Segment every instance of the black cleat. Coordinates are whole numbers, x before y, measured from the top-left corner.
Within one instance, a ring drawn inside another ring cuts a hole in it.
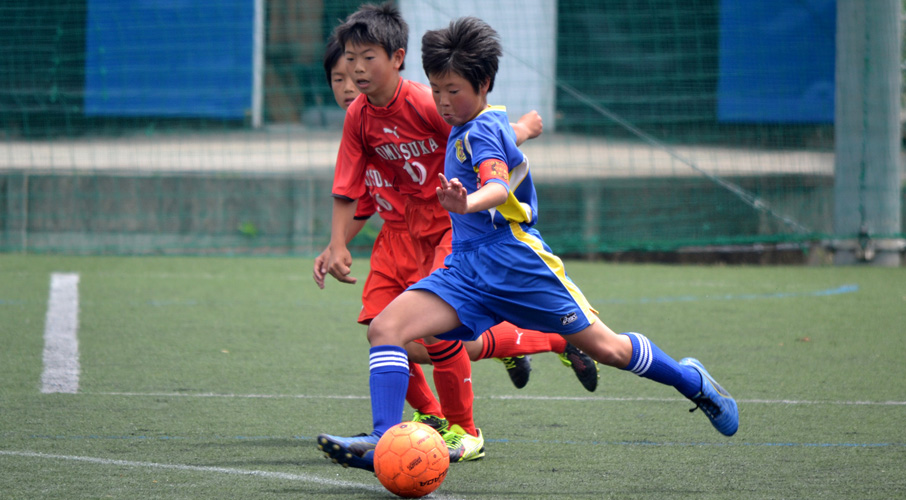
[[[590,392],[594,392],[596,390],[598,378],[598,366],[596,362],[585,353],[568,342],[565,351],[558,355],[562,363],[566,366],[572,368],[584,388]]]
[[[505,366],[508,374],[512,382],[517,389],[525,387],[529,380],[529,375],[531,371],[530,356],[521,355],[513,357],[498,358]]]

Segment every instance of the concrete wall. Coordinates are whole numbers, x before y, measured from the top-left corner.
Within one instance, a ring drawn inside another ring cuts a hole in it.
[[[27,174],[23,171],[0,172],[0,251],[133,254],[180,253],[290,254],[313,255],[321,250],[329,239],[331,210],[330,177],[313,175],[303,178],[290,175],[175,175],[128,176],[112,174]],[[704,178],[680,178],[548,180],[537,182],[542,211],[538,228],[559,255],[621,251],[629,249],[672,250],[680,247],[808,240],[807,236],[796,235],[775,218],[756,211],[725,190]],[[790,176],[734,178],[742,188],[758,194],[780,213],[788,215],[817,235],[831,235],[833,214],[833,180],[825,176]],[[367,252],[379,224],[376,220],[355,243],[356,251]]]

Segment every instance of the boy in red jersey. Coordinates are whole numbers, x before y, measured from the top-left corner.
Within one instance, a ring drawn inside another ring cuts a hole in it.
[[[393,255],[407,255],[413,253],[412,241],[403,217],[404,199],[376,169],[369,167],[366,175],[367,193],[358,200],[355,216],[349,229],[346,241],[350,242],[376,211],[384,222],[375,240],[371,258],[371,269],[363,291],[363,306],[357,321],[366,325],[396,296],[409,285],[421,277],[418,266],[406,259],[394,259]],[[410,381],[406,399],[416,411],[413,419],[428,424],[443,433],[449,424],[443,414],[442,409],[417,362],[410,362]],[[332,35],[325,48],[324,65],[326,77],[339,107],[345,111],[360,93],[346,73],[344,51]],[[325,273],[323,269],[330,252],[326,249],[315,260],[313,271],[314,281],[323,289]],[[425,363],[431,362],[423,352],[418,361]]]
[[[334,203],[331,244],[318,259],[314,272],[315,280],[322,286],[325,271],[343,283],[355,283],[357,279],[349,275],[351,257],[346,246],[358,212],[356,200],[361,200],[375,176],[370,171],[374,169],[381,179],[389,179],[405,198],[405,223],[414,243],[415,261],[421,277],[440,266],[450,250],[450,217],[439,204],[435,193],[437,174],[442,170],[446,141],[450,128],[437,113],[429,90],[426,86],[402,79],[398,71],[403,68],[407,33],[405,23],[395,8],[386,4],[380,7],[365,5],[338,28],[337,35],[345,50],[348,75],[366,96],[355,99],[348,107],[334,181]],[[435,384],[445,413],[465,450],[459,460],[483,457],[483,439],[472,418],[472,393],[469,357],[462,342],[428,339],[426,348],[434,366]],[[496,357],[515,350],[525,353],[554,351],[570,362],[587,389],[595,390],[598,369],[592,360],[558,336],[518,330],[511,324],[501,324],[485,332],[481,357]],[[535,113],[513,126],[522,141],[540,133],[540,120]],[[397,261],[406,260],[406,254],[394,254]],[[535,336],[540,337],[535,346],[528,345]],[[370,321],[371,317],[360,316],[360,322]],[[387,304],[381,303],[378,312]]]

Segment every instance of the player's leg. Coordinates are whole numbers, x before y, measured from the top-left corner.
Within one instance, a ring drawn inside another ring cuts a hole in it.
[[[406,348],[410,365],[410,371],[409,386],[407,391],[406,400],[415,410],[411,420],[417,422],[423,423],[433,428],[443,435],[449,428],[449,422],[445,417],[441,404],[435,396],[433,390],[427,381],[423,370],[420,365],[424,364],[431,365],[431,360],[422,340],[407,343]]]
[[[410,373],[408,387],[405,400],[414,408],[415,412],[412,420],[423,423],[430,426],[439,432],[446,430],[448,426],[448,422],[444,415],[441,404],[437,399],[427,382],[425,375],[420,365],[410,360],[409,365]]]
[[[537,231],[512,224],[513,239],[499,239],[480,256],[485,268],[505,268],[508,273],[493,277],[494,281],[489,284],[486,277],[483,287],[493,286],[491,297],[507,298],[489,303],[487,294],[484,300],[485,306],[495,311],[506,311],[504,317],[512,321],[543,330],[564,332],[570,342],[601,363],[631,372],[643,377],[674,387],[704,411],[716,429],[726,435],[733,435],[738,427],[738,410],[735,400],[719,386],[698,361],[690,358],[677,362],[644,336],[638,333],[616,334],[600,320],[580,290],[568,276],[562,262],[543,241]],[[514,287],[519,287],[518,302],[512,299]]]
[[[372,252],[370,271],[364,287],[362,299],[363,305],[358,321],[366,326],[397,297],[404,291],[418,273],[418,265],[412,261],[398,259],[394,256],[411,254],[411,239],[405,227],[385,222],[379,232]],[[442,429],[448,426],[439,403],[435,397],[420,367],[410,362],[408,353],[404,350],[405,356],[401,357],[394,353],[375,357],[374,352],[370,357],[370,365],[386,363],[386,367],[374,369],[384,369],[394,372],[404,368],[406,383],[402,385],[405,397],[416,411],[414,418]],[[373,470],[373,464],[369,456],[379,436],[371,433],[346,438],[324,434],[317,436],[318,447],[336,462],[355,467]],[[410,341],[407,346],[414,352],[413,356],[421,355],[427,360],[423,345]],[[394,419],[399,420],[402,409]]]
[[[447,443],[452,462],[460,462],[478,459],[484,456],[484,442],[480,429],[475,427],[472,415],[472,403],[474,396],[471,383],[462,384],[462,380],[470,378],[470,373],[464,373],[453,377],[449,382],[445,378],[445,372],[456,373],[456,369],[449,369],[450,360],[440,359],[435,367],[435,374],[439,373],[436,366],[441,366],[441,377],[435,377],[435,384],[441,397],[444,412],[448,413],[449,420],[445,419],[440,423],[449,422],[445,432],[439,430]],[[473,341],[455,343],[448,341],[432,345],[432,351],[441,353],[442,358],[445,354],[453,351],[452,347],[458,344],[464,346],[470,358],[480,354],[482,343],[480,339]],[[411,359],[424,360],[425,363],[432,363],[423,343],[417,341],[406,345]],[[419,420],[423,415],[417,411],[413,420]],[[407,401],[412,404],[411,398],[407,395]],[[452,391],[446,390],[451,387],[457,389]],[[409,393],[413,392],[410,385]],[[412,350],[408,346],[415,346]],[[456,363],[462,363],[461,359]],[[429,421],[424,423],[433,424]]]
[[[572,369],[581,383],[591,393],[597,388],[598,372],[596,363],[589,356],[570,344],[560,334],[546,333],[535,330],[519,328],[508,322],[503,322],[485,331],[479,339],[483,347],[477,359],[497,358],[503,361],[514,384],[518,388],[524,387],[528,381],[530,366],[522,367],[528,364],[526,360],[529,355],[546,352],[556,352],[564,365]]]
[[[430,347],[435,384],[445,414],[450,423],[450,431],[443,435],[450,452],[451,463],[478,459],[484,456],[484,441],[480,430],[475,426],[472,411],[474,395],[471,383],[471,357],[475,347],[473,342],[466,342],[466,349],[459,350],[458,344],[442,343]],[[446,257],[452,253],[452,231],[449,220],[449,214],[434,200],[424,203],[411,198],[407,200],[406,219],[413,237],[414,254],[424,276],[443,267]],[[525,362],[526,373],[530,368]]]
[[[710,375],[701,363],[692,358],[686,358],[678,362],[664,352],[644,335],[633,332],[616,334],[599,319],[586,329],[568,336],[569,340],[601,363],[634,373],[639,376],[673,387],[696,404],[696,409],[701,408],[718,431],[729,436],[734,434],[738,428],[738,409],[735,400]]]
[[[474,395],[471,378],[471,363],[463,341],[455,340],[425,339],[425,345],[432,361],[435,385],[444,413],[450,424],[448,431],[442,434],[450,453],[451,462],[461,462],[480,459],[484,456],[484,441],[481,432],[475,425],[473,417],[473,405]]]
[[[419,269],[416,263],[403,259],[397,259],[397,255],[408,255],[411,251],[411,239],[405,226],[385,221],[375,240],[370,261],[370,270],[363,289],[362,298],[363,305],[358,320],[360,324],[368,325],[389,303],[406,289]],[[447,426],[441,406],[416,359],[424,350],[424,346],[414,342],[407,345],[410,376],[406,399],[416,412],[413,418],[441,430]]]
[[[427,291],[406,291],[392,302],[369,324],[368,337],[371,346],[369,360],[369,380],[372,409],[373,430],[370,434],[350,437],[322,434],[317,437],[319,448],[338,463],[373,471],[373,449],[382,434],[390,427],[401,421],[409,375],[408,359],[404,345],[419,338],[441,334],[461,326],[455,310],[437,296]]]
[[[434,386],[437,391],[444,414],[451,423],[458,424],[472,434],[475,434],[474,423],[472,415],[472,401],[474,397],[471,382],[471,363],[462,341],[457,340],[453,341],[430,338],[425,340],[425,347],[431,359],[433,367]]]

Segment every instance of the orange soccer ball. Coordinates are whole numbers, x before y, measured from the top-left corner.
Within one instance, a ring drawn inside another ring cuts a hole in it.
[[[374,459],[375,474],[385,488],[398,496],[408,498],[417,498],[427,495],[437,489],[445,479],[449,466],[449,453],[445,442],[438,432],[430,426],[417,422],[403,422],[388,429],[380,439],[375,448]]]

